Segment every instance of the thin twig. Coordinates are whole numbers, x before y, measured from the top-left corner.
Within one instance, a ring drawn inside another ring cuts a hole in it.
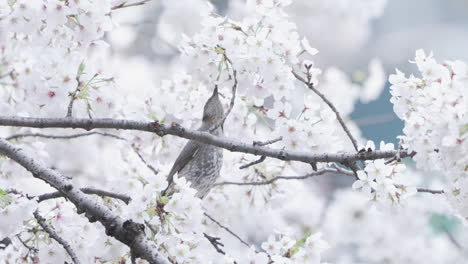
[[[439,194],[443,194],[445,193],[444,190],[435,190],[424,188],[417,188],[417,192],[424,193]]]
[[[242,238],[227,227],[223,225],[218,221],[211,216],[205,212],[204,211],[204,215],[221,228],[223,229],[240,241],[241,243],[249,248],[252,248],[252,246],[244,240]],[[267,263],[272,263],[270,254],[264,251],[261,251],[267,255],[270,261]],[[260,251],[258,251],[254,246],[254,250],[256,253],[260,253]],[[233,262],[236,264],[237,264],[237,262]]]
[[[343,164],[352,170],[353,174],[357,181],[359,178],[357,172],[357,171],[361,170],[361,169],[357,163],[356,161],[347,161],[343,163]]]
[[[297,79],[302,82],[310,89],[320,97],[330,108],[335,114],[340,124],[347,135],[351,141],[353,145],[355,150],[358,151],[358,147],[356,139],[353,137],[348,128],[344,122],[341,116],[334,105],[319,91],[314,87],[314,84],[307,81],[303,78],[293,71],[292,72],[293,74],[296,78]]]
[[[10,76],[10,78],[14,79],[14,70],[12,70],[10,71],[5,73],[1,75],[0,74],[0,79],[1,79],[7,76]]]
[[[75,264],[79,264],[81,263],[73,249],[71,248],[70,244],[57,234],[55,230],[50,226],[48,225],[43,217],[39,215],[38,211],[36,210],[33,214],[36,219],[38,223],[42,228],[49,236],[49,237],[53,239],[57,242],[64,248]]]
[[[132,148],[139,158],[147,167],[149,169],[153,172],[154,175],[158,175],[159,173],[159,171],[152,166],[152,165],[147,162],[141,154],[136,148],[135,146],[132,146]]]
[[[333,173],[344,174],[348,176],[354,176],[353,172],[345,172],[345,170],[340,171],[335,169],[324,169],[319,171],[300,176],[277,176],[265,181],[249,182],[232,182],[226,181],[214,184],[216,185],[214,186],[225,185],[251,186],[266,185],[271,184],[279,180],[302,180],[327,173]]]
[[[275,143],[282,140],[284,138],[281,136],[279,137],[271,140],[265,141],[255,141],[253,142],[253,146],[264,146]]]
[[[147,227],[154,233],[152,234],[157,234],[157,230],[155,229],[154,228],[146,219],[144,222]]]
[[[13,188],[10,188],[6,190],[7,193],[12,194],[18,195],[22,197],[26,196],[20,191]]]
[[[84,89],[89,86],[92,81],[98,76],[98,73],[95,73],[92,78],[88,80],[86,84],[83,84],[80,80],[80,76],[82,73],[82,68],[83,64],[80,64],[79,72],[77,73],[76,80],[78,84],[75,90],[69,94],[70,98],[70,100],[69,104],[67,108],[67,112],[66,116],[67,118],[71,118],[73,114],[73,106],[76,99],[78,99],[77,95],[81,92],[82,89]],[[91,118],[90,105],[88,101],[87,102],[87,108],[89,117]]]
[[[220,248],[225,246],[224,245],[224,244],[219,241],[221,239],[218,237],[214,237],[209,235],[205,233],[203,233],[205,238],[210,242],[217,252],[223,255],[227,254]]]
[[[28,249],[28,255],[36,254],[38,251],[38,249],[32,246],[30,246],[26,243],[27,242],[22,240],[20,235],[19,234],[15,236],[17,237],[17,238],[24,247]]]
[[[397,149],[397,153],[392,157],[384,162],[385,165],[387,165],[391,164],[396,161],[401,161],[402,157],[402,153],[398,154],[399,152]],[[401,150],[406,152],[404,155],[403,153],[403,157],[407,157],[412,158],[416,155],[416,151],[415,153],[414,151],[408,154],[409,153],[405,151],[407,150]]]
[[[239,240],[240,242],[249,248],[252,247],[249,244],[238,235],[231,230],[227,227],[223,225],[218,221],[211,216],[205,212],[204,215],[217,225]]]
[[[99,135],[103,136],[110,137],[127,142],[127,139],[117,135],[111,133],[94,131],[93,132],[89,132],[73,134],[69,135],[54,135],[38,133],[30,133],[16,134],[5,138],[6,140],[10,140],[27,137],[38,137],[50,139],[73,139],[81,137],[89,136],[94,135]],[[136,147],[132,143],[132,150],[136,153],[139,158],[145,165],[149,169],[156,175],[160,172],[146,161]]]
[[[264,146],[275,143],[283,139],[281,135],[280,137],[270,140],[264,142],[260,141],[255,141],[253,142],[253,146]],[[244,169],[254,165],[258,164],[262,162],[266,159],[266,156],[261,156],[260,158],[247,164],[240,166],[239,169]]]
[[[261,156],[260,158],[247,164],[240,166],[239,169],[244,169],[254,165],[258,164],[262,162],[266,159],[266,156]]]
[[[233,70],[233,77],[234,83],[232,87],[232,94],[229,107],[222,119],[222,120],[209,130],[212,132],[214,131],[224,124],[225,121],[231,112],[234,106],[236,96],[237,84],[238,86],[237,74],[236,70]]]
[[[115,10],[131,7],[135,6],[139,6],[143,5],[148,2],[152,0],[144,0],[142,1],[141,1],[133,3],[128,4],[125,2],[122,3],[111,8],[111,10]]]
[[[405,150],[403,149],[402,145],[402,141],[401,138],[398,144],[395,156],[389,159],[384,162],[387,166],[388,165],[394,162],[394,161],[401,162],[402,157],[403,159],[401,152]],[[405,156],[408,157],[413,158],[416,153],[417,152],[411,152],[409,156]]]
[[[384,162],[386,166],[387,165],[388,165],[394,162],[394,161],[401,162],[401,157],[400,152],[402,149],[402,139],[400,139],[397,147],[397,152],[395,156],[388,160]]]
[[[331,164],[331,168],[332,167],[336,169],[338,173],[344,174],[350,176],[354,176],[354,172],[350,171],[338,166],[338,165],[334,163],[335,164]]]
[[[117,199],[122,201],[127,204],[132,200],[129,196],[121,194],[111,192],[93,188],[80,188],[81,191],[86,194],[90,194],[97,195],[103,197],[108,197]],[[37,196],[38,202],[64,197],[64,196],[61,192],[57,191],[57,192],[48,193]]]
[[[73,106],[76,99],[77,99],[76,96],[79,91],[79,87],[81,86],[78,86],[74,92],[70,93],[70,100],[67,108],[67,112],[66,117],[70,117],[70,119],[73,115]]]
[[[466,253],[463,247],[457,240],[450,230],[445,226],[442,227],[442,228],[447,235],[452,244],[460,251],[466,254]]]

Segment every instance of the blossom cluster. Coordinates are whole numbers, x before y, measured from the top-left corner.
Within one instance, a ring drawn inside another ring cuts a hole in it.
[[[0,113],[31,116],[64,117],[71,108],[75,117],[117,117],[179,123],[185,127],[197,128],[204,104],[215,85],[219,86],[222,103],[228,108],[234,84],[237,80],[237,94],[234,106],[224,126],[227,137],[261,141],[282,137],[271,147],[320,153],[335,153],[354,150],[331,108],[294,77],[292,70],[301,76],[309,75],[314,86],[332,101],[357,139],[362,142],[359,129],[347,116],[351,114],[357,101],[368,102],[377,98],[384,86],[382,65],[376,60],[369,63],[369,77],[357,83],[337,68],[319,69],[316,62],[316,39],[309,42],[292,20],[289,11],[313,6],[321,13],[308,28],[321,27],[322,23],[342,17],[350,23],[337,23],[366,29],[370,20],[379,16],[386,1],[290,1],[286,0],[232,1],[233,16],[223,17],[203,1],[162,1],[162,18],[172,17],[174,23],[199,24],[190,19],[181,19],[180,8],[201,18],[201,29],[177,41],[173,27],[161,24],[157,27],[181,50],[181,56],[162,64],[138,57],[116,55],[107,52],[104,34],[113,31],[113,6],[127,1],[96,0],[64,1],[0,0]],[[85,137],[64,142],[24,138],[11,141],[70,178],[77,187],[92,186],[131,197],[129,204],[114,198],[90,196],[109,207],[120,216],[144,224],[146,237],[163,257],[175,263],[321,263],[324,259],[339,263],[356,263],[336,256],[359,257],[366,263],[384,262],[409,263],[421,258],[427,245],[441,256],[429,259],[427,263],[454,263],[458,259],[447,239],[431,239],[426,245],[424,239],[431,236],[426,220],[433,210],[444,207],[429,200],[408,200],[409,208],[402,208],[399,215],[391,211],[372,212],[367,206],[370,199],[380,205],[397,204],[414,192],[405,179],[414,174],[397,161],[387,164],[382,160],[366,162],[353,186],[363,192],[337,191],[325,183],[286,180],[258,186],[216,185],[204,200],[197,199],[195,191],[185,179],[175,179],[177,192],[170,196],[160,195],[168,184],[165,178],[186,140],[180,138],[125,131],[110,137]],[[71,203],[62,198],[36,203],[35,196],[55,190],[32,176],[17,164],[2,157],[0,163],[0,238],[9,237],[12,243],[0,250],[0,258],[13,262],[57,263],[71,260],[65,250],[41,229],[31,213],[37,210],[63,239],[67,241],[84,263],[119,263],[132,261],[128,247],[105,234],[104,227],[78,214]],[[467,66],[457,61],[441,65],[419,52],[415,63],[422,67],[423,77],[419,82],[413,77],[407,79],[401,74],[392,77],[395,110],[406,123],[404,144],[417,152],[416,159],[424,167],[435,165],[454,173],[452,197],[456,197],[462,213],[467,189],[461,164],[466,163],[466,97],[462,92]],[[247,154],[225,153],[221,181],[246,182],[264,181],[280,175],[300,175],[312,172],[311,165],[268,158],[261,163],[242,170],[238,167],[258,158]],[[225,253],[222,257],[204,234],[221,239]],[[441,123],[432,102],[451,115],[446,123]],[[1,128],[2,133],[40,132],[36,129]],[[381,143],[380,150],[394,150],[394,145]],[[222,225],[227,226],[239,236],[234,238]],[[414,224],[409,228],[405,223],[411,216]],[[447,84],[444,67],[450,73]],[[216,222],[205,216],[213,215]],[[441,253],[445,249],[451,257]],[[303,19],[312,19],[308,13]]]
[[[372,161],[366,161],[364,170],[357,171],[358,180],[355,181],[352,186],[355,189],[360,189],[371,201],[378,202],[378,206],[387,205],[397,205],[404,199],[417,192],[414,187],[405,186],[395,181],[404,178],[406,169],[405,165],[397,161],[389,163],[382,159]],[[381,140],[380,149],[382,151],[394,150],[394,146],[391,142],[386,144]],[[375,145],[372,141],[368,141],[365,151],[371,151],[375,150]]]
[[[320,232],[312,235],[308,235],[299,240],[295,240],[284,234],[278,234],[278,237],[270,236],[266,242],[262,243],[262,247],[269,255],[274,263],[288,264],[289,263],[321,263],[321,252],[329,247],[327,243],[321,238],[322,234]]]
[[[299,56],[303,53],[314,55],[318,52],[311,47],[306,38],[301,39],[293,23],[288,22],[287,17],[281,7],[286,4],[281,1],[273,2],[253,6],[257,11],[252,17],[246,18],[241,21],[236,21],[211,13],[207,14],[202,22],[203,27],[202,31],[192,37],[187,39],[181,44],[181,48],[186,55],[195,59],[194,67],[204,72],[204,76],[211,81],[222,81],[229,78],[229,70],[235,70],[242,74],[241,78],[240,91],[241,95],[248,94],[256,99],[256,104],[262,105],[265,98],[272,94],[277,101],[291,93],[294,86],[294,78],[291,72],[294,65],[299,65],[302,60]],[[314,69],[313,79],[315,84],[320,71],[318,69]]]
[[[203,224],[203,211],[201,207],[201,200],[195,197],[196,190],[192,189],[184,178],[176,178],[174,182],[177,190],[171,197],[162,196],[161,193],[167,186],[166,180],[161,177],[153,178],[142,182],[141,192],[133,198],[126,211],[127,216],[139,222],[146,223],[150,230],[149,239],[154,240],[160,252],[178,263],[203,263],[203,259],[206,258],[200,248],[201,241],[205,242],[203,235],[205,229]]]
[[[65,261],[71,261],[70,257],[60,244],[58,244],[39,224],[32,214],[35,209],[45,219],[45,223],[61,238],[69,244],[82,262],[91,263],[96,260],[104,263],[108,263],[115,260],[125,260],[128,256],[128,248],[118,241],[111,237],[106,237],[103,225],[90,223],[87,218],[76,213],[76,208],[70,203],[62,199],[51,201],[42,202],[38,205],[35,200],[29,200],[25,196],[20,199],[28,200],[29,205],[35,203],[36,207],[21,205],[20,209],[14,206],[8,206],[2,209],[3,212],[17,209],[17,214],[25,210],[29,210],[27,214],[14,216],[14,215],[3,214],[2,217],[5,221],[22,221],[10,223],[21,228],[14,233],[8,235],[10,242],[4,249],[0,251],[0,258],[15,263],[55,263]]]
[[[468,215],[466,204],[467,199],[466,188],[468,164],[468,117],[467,113],[468,105],[467,87],[468,75],[468,67],[463,61],[447,61],[443,63],[439,63],[433,58],[432,54],[426,55],[424,51],[418,49],[414,62],[420,72],[420,77],[412,75],[407,77],[400,71],[390,77],[392,97],[391,101],[394,105],[395,112],[405,123],[402,139],[407,147],[417,153],[414,158],[418,167],[429,171],[432,170],[439,171],[447,177],[447,197],[451,200],[454,207],[463,218],[467,219]]]
[[[78,101],[74,108],[82,112],[91,114],[95,106],[108,104],[104,96],[100,96],[97,90],[102,84],[111,81],[107,77],[101,61],[93,55],[107,49],[107,44],[101,40],[105,32],[109,31],[113,26],[109,15],[111,8],[111,0],[97,1],[61,1],[57,0],[39,1],[20,0],[16,1],[1,0],[0,5],[0,37],[2,52],[0,56],[0,72],[1,82],[2,113],[15,113],[20,112],[25,115],[66,116],[69,102],[72,97]]]
[[[335,113],[317,96],[312,94],[293,76],[292,71],[301,74],[309,74],[311,82],[329,98],[333,98],[333,102],[343,116],[351,113],[357,100],[361,97],[366,102],[376,98],[383,87],[383,76],[380,64],[376,61],[371,64],[369,80],[362,85],[355,84],[342,72],[335,68],[327,69],[322,77],[311,58],[319,52],[309,43],[306,37],[300,37],[296,25],[290,21],[284,9],[291,1],[247,1],[247,10],[251,10],[249,16],[239,21],[220,16],[211,12],[206,13],[202,21],[203,29],[191,38],[185,36],[180,44],[180,48],[185,56],[184,62],[192,66],[194,72],[199,72],[197,79],[209,85],[215,83],[221,84],[221,91],[229,100],[234,77],[238,79],[237,99],[234,109],[227,121],[226,130],[227,134],[236,136],[239,132],[235,124],[240,122],[244,128],[241,133],[248,133],[252,137],[258,137],[273,130],[273,135],[284,137],[280,144],[290,149],[296,149],[318,151],[337,151],[350,149],[350,145],[336,120]],[[307,137],[307,145],[299,145],[298,140]],[[187,111],[183,116],[189,116],[194,111]],[[200,90],[196,84],[194,90]],[[197,80],[191,76],[192,81]]]
[[[37,207],[37,202],[14,194],[8,193],[4,190],[0,190],[0,215],[2,216],[0,219],[0,237],[7,237],[16,234],[21,231],[21,226],[18,225],[18,223],[22,223],[28,219],[32,214]]]

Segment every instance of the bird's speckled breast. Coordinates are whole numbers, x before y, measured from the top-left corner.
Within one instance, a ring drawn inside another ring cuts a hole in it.
[[[203,198],[209,191],[213,186],[219,176],[222,165],[223,155],[222,149],[211,145],[206,145],[201,145],[193,159],[179,172],[179,177],[185,177],[187,181],[191,181],[191,187],[198,190],[197,195],[198,197]]]

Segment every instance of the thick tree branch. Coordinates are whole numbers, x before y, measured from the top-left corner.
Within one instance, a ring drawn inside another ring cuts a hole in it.
[[[10,117],[0,116],[0,126],[32,127],[39,128],[80,128],[88,130],[99,128],[133,130],[151,132],[158,134],[159,136],[170,135],[178,136],[223,148],[235,152],[240,152],[269,157],[287,161],[301,161],[309,164],[315,162],[337,162],[346,163],[359,160],[373,160],[394,157],[397,152],[395,150],[389,151],[378,151],[355,153],[315,153],[287,150],[270,148],[263,146],[254,146],[237,140],[216,136],[206,132],[187,129],[182,127],[178,123],[167,124],[163,124],[156,122],[151,122],[115,119],[90,119],[68,118],[42,118]],[[400,151],[401,158],[412,156],[414,152],[410,153],[405,150]]]
[[[358,151],[358,147],[356,139],[353,137],[341,116],[334,105],[319,91],[314,87],[314,84],[306,80],[293,71],[292,72],[293,74],[296,78],[297,79],[302,82],[310,89],[320,97],[330,108],[335,114],[340,124],[347,135],[351,141],[355,150]]]
[[[4,138],[7,140],[11,140],[28,137],[38,137],[50,139],[71,139],[83,137],[93,135],[98,135],[110,137],[115,138],[121,140],[127,140],[124,138],[110,133],[94,131],[92,132],[88,132],[80,133],[69,135],[53,135],[38,133],[27,133],[17,134]]]
[[[38,223],[42,228],[49,236],[49,237],[53,239],[61,245],[66,251],[71,258],[74,264],[79,264],[81,263],[76,254],[70,245],[70,244],[57,234],[53,228],[47,224],[45,219],[40,215],[39,215],[38,211],[35,211],[33,215],[36,219]]]
[[[99,221],[105,228],[106,234],[115,238],[129,247],[132,254],[146,260],[151,264],[168,263],[164,258],[160,256],[154,244],[146,239],[144,231],[144,225],[136,223],[130,220],[125,220],[101,203],[89,197],[83,192],[79,188],[75,188],[69,180],[61,174],[54,170],[48,168],[36,161],[22,150],[4,139],[0,139],[0,152],[18,163],[34,175],[33,176],[46,182],[59,191],[70,201],[76,206],[78,214],[84,213],[90,222]]]

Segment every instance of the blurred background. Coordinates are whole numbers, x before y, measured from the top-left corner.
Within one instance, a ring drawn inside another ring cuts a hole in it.
[[[468,60],[467,46],[468,42],[468,0],[448,0],[444,1],[428,0],[414,0],[410,1],[398,0],[388,1],[381,17],[371,23],[371,37],[360,51],[352,54],[342,62],[348,72],[352,72],[354,67],[362,67],[371,56],[380,58],[387,74],[395,73],[395,67],[405,72],[417,72],[415,65],[409,64],[407,60],[413,58],[416,50],[421,48],[428,52],[433,51],[435,57],[438,61],[451,60]],[[386,88],[378,100],[365,105],[360,104],[356,107],[353,117],[364,122],[360,124],[364,136],[370,139],[377,140],[381,138],[387,141],[393,141],[403,127],[402,123],[393,113],[390,101],[389,84],[387,83]],[[375,123],[376,119],[375,116],[381,116],[381,123]],[[334,63],[341,65],[339,61],[335,59]]]
[[[378,76],[376,82],[384,88],[379,97],[368,102],[364,100],[352,106],[353,110],[350,117],[361,129],[361,137],[373,140],[397,143],[396,137],[402,133],[403,124],[393,112],[388,78],[397,68],[408,74],[419,72],[414,64],[408,62],[414,58],[416,50],[423,49],[428,53],[432,51],[438,61],[461,59],[467,61],[468,55],[465,46],[468,41],[468,0],[462,0],[312,0],[293,0],[286,12],[296,24],[300,35],[306,35],[311,45],[320,52],[313,57],[317,67],[326,72],[330,69],[338,70],[338,82],[332,83],[328,90],[338,84],[344,86],[339,91],[347,91],[368,78],[372,78],[372,62],[377,60],[385,73]],[[350,187],[355,179],[342,177],[318,177],[310,180],[306,186],[314,197],[306,213],[303,209],[304,200],[296,201],[307,218],[302,218],[290,211],[289,224],[314,222],[310,217],[317,216],[317,211],[323,210],[319,217],[328,228],[323,229],[332,243],[348,237],[350,243],[331,252],[331,263],[395,263],[420,263],[420,259],[414,262],[403,258],[417,252],[433,263],[467,263],[448,261],[451,257],[456,257],[455,252],[464,250],[450,241],[458,239],[462,245],[467,242],[466,230],[459,221],[443,210],[450,210],[437,196],[420,195],[404,212],[362,216],[365,205],[359,203]],[[125,66],[132,69],[131,74],[142,74],[136,77],[124,71],[123,78],[127,78],[128,88],[151,85],[143,79],[156,81],[171,78],[170,73],[184,68],[178,62],[178,46],[182,33],[191,36],[200,30],[201,12],[208,9],[202,0],[152,0],[143,6],[111,13],[118,27],[106,36],[116,54],[123,54]],[[210,0],[217,13],[240,21],[245,15],[245,2],[254,0]],[[440,190],[442,177],[433,172],[424,172],[409,178],[421,185]],[[379,256],[376,261],[337,260],[338,251],[344,255]],[[265,223],[258,224],[242,222],[242,228],[251,227],[253,235],[262,232],[256,232],[260,225],[266,230]],[[356,241],[361,237],[376,237],[368,242]],[[256,244],[264,238],[249,237]],[[388,253],[389,258],[381,262],[381,257]],[[334,98],[346,95],[339,94],[330,98],[333,103]],[[352,233],[343,235],[344,228]],[[380,252],[392,249],[396,251]]]
[[[465,47],[468,42],[468,0],[447,0],[443,1],[431,0],[374,0],[370,1],[316,0],[303,1],[297,0],[286,10],[296,23],[301,33],[307,36],[312,46],[321,52],[315,56],[318,67],[323,69],[333,66],[347,73],[351,81],[358,82],[366,77],[369,62],[374,58],[378,58],[381,62],[387,77],[397,68],[405,72],[415,72],[415,65],[408,63],[414,56],[416,50],[421,48],[428,52],[433,51],[435,57],[438,61],[459,59],[468,60],[468,53]],[[201,0],[172,1],[168,0],[154,0],[142,6],[123,12],[112,13],[120,27],[108,36],[113,48],[132,56],[141,56],[154,63],[164,63],[175,58],[178,53],[177,46],[181,31],[188,35],[195,33],[199,29],[199,25],[194,23],[199,15]],[[388,83],[378,99],[366,104],[359,103],[351,116],[361,128],[364,137],[376,141],[397,142],[396,137],[401,133],[402,122],[393,114]],[[242,14],[243,0],[210,0],[218,13],[235,18]]]

